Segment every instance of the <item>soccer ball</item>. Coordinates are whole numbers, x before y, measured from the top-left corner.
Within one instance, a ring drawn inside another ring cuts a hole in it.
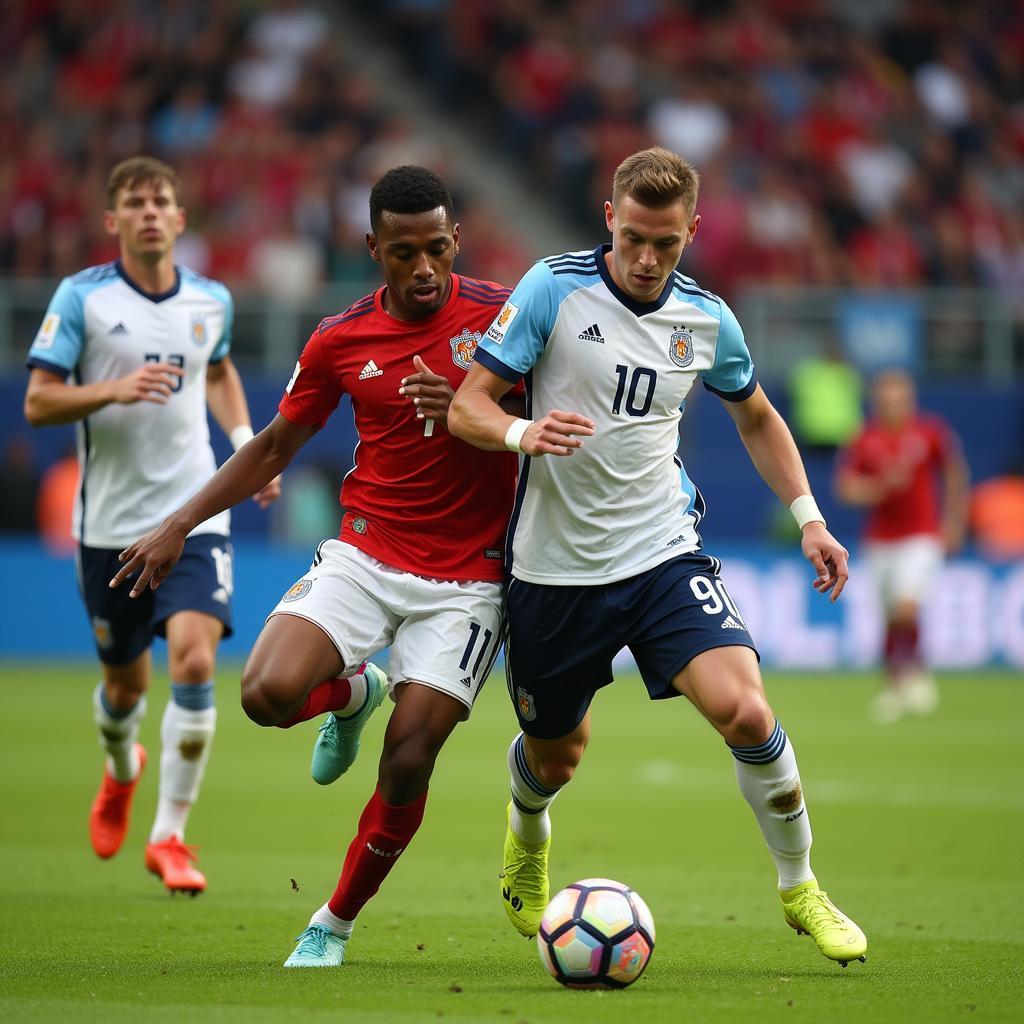
[[[541,961],[557,982],[571,988],[625,988],[639,978],[649,962],[655,943],[655,929],[652,915],[644,900],[626,885],[609,879],[594,878],[575,882],[556,894],[546,908],[537,938]]]

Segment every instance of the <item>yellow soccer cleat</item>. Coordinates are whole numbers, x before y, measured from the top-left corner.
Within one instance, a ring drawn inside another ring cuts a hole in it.
[[[505,911],[514,927],[524,936],[533,938],[539,930],[542,917],[549,901],[548,856],[551,842],[550,835],[543,843],[535,845],[525,843],[513,833],[510,822],[512,806],[510,801],[507,810],[508,825],[504,845],[503,869],[499,877],[499,886]]]
[[[789,889],[780,890],[786,923],[800,934],[810,934],[825,957],[837,961],[844,969],[851,960],[866,962],[867,940],[862,930],[829,900],[826,893],[819,888],[817,881],[813,879]]]

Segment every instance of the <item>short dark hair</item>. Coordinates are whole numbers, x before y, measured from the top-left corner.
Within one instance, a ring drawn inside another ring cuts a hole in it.
[[[124,187],[132,188],[144,183],[162,184],[166,183],[174,194],[177,202],[180,185],[178,177],[174,169],[164,162],[148,156],[137,156],[122,161],[113,168],[107,182],[107,195],[108,209],[114,210],[119,190]]]
[[[450,190],[438,175],[426,168],[413,165],[403,165],[387,171],[372,188],[369,201],[371,230],[377,232],[382,215],[385,211],[402,214],[411,214],[428,212],[443,206],[450,220],[454,222],[454,209]]]

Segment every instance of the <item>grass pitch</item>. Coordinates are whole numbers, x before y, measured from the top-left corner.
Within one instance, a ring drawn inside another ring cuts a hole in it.
[[[142,851],[156,800],[156,757],[138,793],[130,839],[116,859],[101,863],[88,849],[86,818],[102,766],[89,717],[94,667],[35,665],[1,667],[0,774],[4,784],[0,853],[0,1019],[5,1021],[156,1022],[466,1022],[777,1021],[905,1021],[1020,1020],[1022,989],[1024,882],[1024,761],[1020,740],[1024,684],[1009,674],[945,677],[939,714],[883,728],[871,724],[865,709],[876,684],[871,676],[769,677],[769,694],[798,751],[816,841],[814,861],[819,880],[870,936],[869,962],[840,969],[783,924],[770,859],[734,782],[731,758],[711,730],[682,700],[651,705],[637,679],[622,679],[595,702],[595,738],[578,778],[554,806],[553,886],[596,874],[625,880],[644,896],[656,917],[657,947],[646,975],[624,993],[564,991],[541,970],[535,947],[512,932],[497,901],[497,882],[506,800],[505,753],[514,725],[501,678],[492,678],[470,723],[459,728],[436,771],[424,826],[381,892],[360,917],[344,968],[286,972],[280,967],[311,912],[333,889],[342,856],[372,785],[385,714],[377,714],[364,735],[362,759],[340,783],[320,789],[307,776],[315,723],[286,732],[259,729],[245,720],[236,702],[237,669],[220,671],[218,733],[202,799],[193,814],[187,839],[198,844],[211,888],[200,898],[169,897],[142,866]],[[142,738],[155,755],[166,682],[157,681]]]

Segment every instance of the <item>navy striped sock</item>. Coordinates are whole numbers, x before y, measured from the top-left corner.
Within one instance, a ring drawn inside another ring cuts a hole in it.
[[[747,764],[756,765],[766,765],[778,759],[786,748],[787,736],[777,719],[775,727],[770,737],[762,744],[751,747],[739,747],[728,745],[733,755],[737,760]]]
[[[213,707],[215,703],[214,696],[214,681],[210,681],[200,684],[171,683],[171,696],[173,703],[185,710],[200,711]]]

